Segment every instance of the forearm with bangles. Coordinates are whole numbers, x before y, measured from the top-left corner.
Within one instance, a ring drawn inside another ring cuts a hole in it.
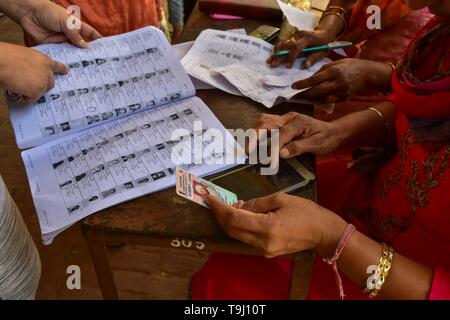
[[[330,37],[330,41],[334,40],[340,35],[341,35],[345,28],[346,24],[343,19],[336,15],[332,14],[327,14],[321,19],[320,23],[317,28],[318,29],[325,30],[329,33]],[[352,8],[356,0],[331,0],[327,8],[334,7],[339,7],[345,9],[347,20],[351,14]]]
[[[392,147],[395,142],[395,119],[396,113],[395,108],[392,102],[386,101],[376,105],[371,109],[355,112],[342,117],[331,122],[331,123],[335,129],[335,134],[341,146],[348,145],[355,147],[370,146],[375,146]]]
[[[416,262],[398,253],[394,253],[391,266],[387,277],[376,298],[385,299],[427,299],[429,294],[433,278],[433,269]],[[362,290],[366,288],[369,275],[367,268],[372,265],[378,266],[382,252],[383,246],[379,243],[361,233],[356,230],[351,235],[343,249],[337,261],[337,268],[343,273]],[[332,255],[328,250],[326,258]],[[336,248],[337,243],[333,244]]]

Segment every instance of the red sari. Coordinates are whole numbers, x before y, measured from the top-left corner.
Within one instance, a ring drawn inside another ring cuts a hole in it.
[[[317,172],[318,200],[320,204],[340,214],[357,226],[358,230],[376,240],[390,243],[396,252],[434,269],[434,277],[428,299],[450,299],[450,174],[449,170],[450,146],[450,33],[448,29],[450,22],[433,19],[412,43],[410,50],[415,49],[417,44],[440,25],[447,27],[446,32],[427,39],[427,47],[419,48],[415,54],[406,56],[408,61],[392,79],[392,95],[388,98],[394,102],[398,111],[396,122],[397,152],[379,171],[375,180],[347,167],[345,162],[331,159],[319,167]],[[287,299],[292,266],[290,261],[282,258],[269,259],[223,254],[212,254],[210,259],[193,279],[193,299]],[[309,299],[339,299],[339,294],[332,269],[317,257],[313,268]],[[346,299],[366,299],[360,288],[342,274]],[[432,77],[439,73],[441,77]]]

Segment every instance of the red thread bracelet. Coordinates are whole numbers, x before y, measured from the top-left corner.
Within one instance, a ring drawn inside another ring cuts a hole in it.
[[[327,264],[332,265],[333,269],[335,273],[336,283],[339,289],[340,295],[341,300],[343,300],[345,295],[343,287],[342,280],[339,273],[336,262],[339,258],[341,254],[341,253],[347,244],[351,236],[355,229],[355,225],[349,224],[346,228],[344,232],[341,236],[339,240],[334,254],[332,257],[323,259]]]

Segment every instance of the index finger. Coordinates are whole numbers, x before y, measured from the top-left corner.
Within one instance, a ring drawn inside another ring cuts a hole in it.
[[[51,58],[47,56],[49,64],[49,66],[53,73],[56,73],[65,74],[69,72],[69,68],[67,66],[60,62],[56,61]]]
[[[281,62],[285,60],[286,57],[284,56],[275,56],[274,54],[269,58],[268,62],[270,65],[270,66],[274,68],[278,66]],[[290,49],[288,48],[292,47],[288,45],[288,40],[284,39],[280,39],[277,43],[274,48],[274,53],[278,51]]]
[[[300,38],[293,47],[290,51],[287,57],[287,67],[290,68],[291,68],[295,61],[298,57],[301,52],[309,45],[309,41],[308,40],[304,38]]]
[[[320,70],[310,77],[308,78],[297,81],[292,84],[292,88],[298,90],[314,87],[315,86],[329,81],[335,78],[335,75],[332,69],[323,69],[325,70]]]

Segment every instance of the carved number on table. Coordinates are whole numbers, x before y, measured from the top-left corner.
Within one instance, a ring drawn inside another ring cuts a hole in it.
[[[187,239],[180,239],[176,238],[171,241],[171,246],[177,248],[181,247],[188,248],[194,248],[198,250],[202,250],[206,247],[205,246],[204,242],[200,241],[194,241]]]

